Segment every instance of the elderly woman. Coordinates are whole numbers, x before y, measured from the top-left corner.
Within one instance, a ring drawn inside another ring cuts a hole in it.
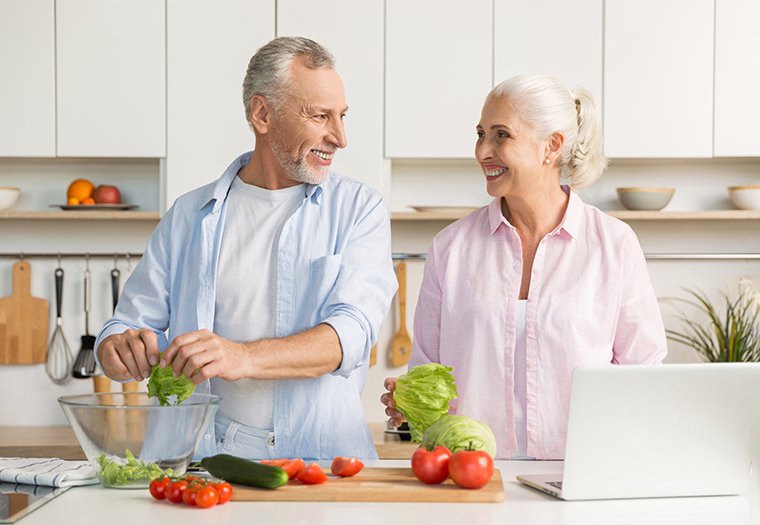
[[[602,153],[600,119],[591,93],[580,86],[571,92],[555,78],[527,75],[513,77],[495,87],[486,99],[477,129],[475,154],[486,178],[487,190],[494,201],[441,231],[430,245],[414,321],[415,338],[409,367],[434,361],[454,368],[459,396],[451,402],[450,413],[468,416],[486,423],[495,434],[500,459],[563,459],[572,369],[578,365],[659,364],[667,353],[664,327],[641,248],[633,231],[624,223],[581,201],[571,188],[559,182],[568,178],[573,188],[588,186],[600,176],[607,162]],[[388,378],[382,400],[393,425],[399,426],[403,419],[392,397],[396,378]]]

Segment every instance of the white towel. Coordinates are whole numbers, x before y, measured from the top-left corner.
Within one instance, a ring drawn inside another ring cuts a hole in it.
[[[59,487],[74,486],[95,484],[99,482],[95,471],[88,461],[67,461],[56,458],[0,458],[0,482],[19,483],[31,485]]]

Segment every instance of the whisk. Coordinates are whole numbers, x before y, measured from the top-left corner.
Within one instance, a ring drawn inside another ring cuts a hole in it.
[[[52,382],[58,385],[64,385],[70,382],[72,375],[72,370],[73,356],[65,337],[62,328],[62,297],[64,272],[60,266],[60,259],[59,266],[55,271],[56,293],[56,306],[57,310],[56,327],[50,341],[47,354],[46,365],[46,372]]]

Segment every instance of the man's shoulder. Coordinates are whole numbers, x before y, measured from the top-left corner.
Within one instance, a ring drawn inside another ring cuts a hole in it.
[[[383,197],[380,192],[368,184],[357,180],[331,171],[326,181],[321,185],[325,194],[330,198],[343,199],[349,198],[359,202],[382,201]]]

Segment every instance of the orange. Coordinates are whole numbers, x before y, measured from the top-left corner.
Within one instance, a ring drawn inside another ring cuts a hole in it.
[[[96,203],[92,197],[88,197],[83,200],[82,200],[81,204],[86,205],[91,205]]]
[[[75,198],[82,202],[86,199],[91,197],[95,187],[89,180],[83,179],[77,179],[70,184],[67,191],[67,198]]]
[[[72,197],[67,199],[67,205],[79,205],[80,203],[79,199],[75,198],[76,197]]]

